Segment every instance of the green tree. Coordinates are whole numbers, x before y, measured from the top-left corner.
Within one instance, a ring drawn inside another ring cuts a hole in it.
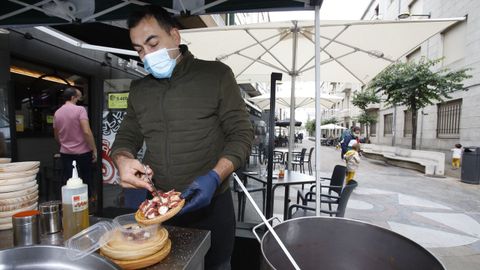
[[[309,134],[309,136],[313,136],[313,135],[315,132],[316,128],[315,119],[311,120],[310,120],[306,122],[305,127],[307,131]]]
[[[380,93],[386,97],[386,103],[392,105],[405,105],[412,113],[412,143],[411,148],[416,150],[417,116],[418,110],[437,102],[441,102],[446,98],[452,98],[448,95],[455,91],[462,90],[466,90],[462,82],[466,79],[472,76],[466,73],[470,69],[462,69],[455,71],[451,71],[447,68],[443,68],[436,71],[432,70],[435,65],[439,63],[442,59],[430,60],[426,60],[423,58],[418,62],[408,62],[404,63],[400,62],[392,65],[388,67],[379,74],[372,80],[367,89]]]
[[[352,104],[357,107],[358,107],[362,110],[362,114],[358,118],[358,122],[365,125],[367,128],[366,133],[366,137],[369,138],[369,126],[376,123],[376,118],[369,114],[368,115],[367,109],[368,105],[374,103],[379,103],[380,99],[374,91],[370,89],[363,91],[355,92],[352,99]]]
[[[321,123],[321,125],[332,124],[336,124],[337,122],[336,118],[334,117],[331,118],[322,120]]]

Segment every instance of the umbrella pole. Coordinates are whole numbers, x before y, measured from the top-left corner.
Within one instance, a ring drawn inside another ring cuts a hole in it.
[[[321,185],[320,180],[320,150],[321,118],[321,107],[320,102],[321,98],[320,69],[320,10],[322,2],[321,0],[320,3],[315,6],[315,91],[316,95],[315,106],[315,116],[316,114],[315,122],[316,126],[315,137],[315,174],[317,190],[316,195],[316,216],[320,216],[321,203],[320,200]]]
[[[297,55],[298,35],[299,29],[297,25],[297,21],[292,21],[294,26],[292,30],[293,51],[292,52],[293,56],[292,59],[291,82],[290,119],[289,142],[288,147],[288,163],[287,165],[289,171],[293,169],[291,164],[293,157],[294,142],[295,126],[295,82],[297,75],[296,63],[297,61]],[[287,199],[289,198],[284,198]]]

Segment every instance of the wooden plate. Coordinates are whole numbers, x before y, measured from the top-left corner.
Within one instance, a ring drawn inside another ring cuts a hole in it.
[[[34,191],[38,191],[38,185],[35,184],[35,185],[31,187],[24,190],[17,191],[11,192],[0,193],[0,201],[5,199],[9,199],[16,198],[23,196],[28,195],[34,192]]]
[[[0,163],[5,164],[6,163],[10,163],[11,162],[11,158],[0,158]]]
[[[119,260],[111,259],[111,260],[125,270],[132,269],[139,269],[147,267],[157,263],[161,261],[165,258],[167,257],[171,250],[171,240],[167,239],[165,246],[161,250],[156,253],[146,257],[140,259],[134,260]],[[102,252],[99,254],[104,255]]]
[[[10,223],[0,224],[0,230],[4,230],[11,229],[13,226],[11,222]]]
[[[5,211],[11,211],[22,208],[26,207],[33,204],[34,203],[38,202],[38,196],[35,197],[29,200],[22,202],[12,204],[8,205],[4,205],[0,206],[0,212]]]
[[[40,162],[38,161],[28,161],[26,162],[22,162],[6,163],[0,164],[0,172],[22,172],[32,170],[40,167]]]
[[[10,217],[16,213],[25,211],[37,209],[37,203],[33,203],[35,204],[22,208],[16,209],[17,210],[7,211],[0,211],[0,218]]]
[[[6,179],[19,178],[31,176],[37,174],[39,170],[39,168],[35,168],[35,169],[18,172],[0,172],[0,179]]]
[[[139,224],[146,225],[159,224],[171,218],[177,214],[183,207],[185,203],[185,199],[182,199],[178,204],[177,206],[171,209],[164,215],[155,217],[156,218],[151,219],[147,219],[144,215],[141,210],[137,210],[135,214],[135,219]]]
[[[36,176],[37,175],[33,175],[31,176],[19,178],[5,179],[0,179],[0,186],[4,185],[8,185],[17,184],[28,182],[35,180]]]
[[[155,236],[151,238],[147,241],[139,243],[132,241],[125,241],[120,234],[112,237],[114,238],[101,248],[102,253],[108,257],[113,259],[122,260],[134,260],[144,258],[151,255],[156,253],[162,249],[165,245],[168,239],[168,231],[162,227]]]
[[[0,192],[2,193],[6,192],[19,191],[27,189],[32,187],[36,185],[37,184],[36,181],[29,181],[31,182],[19,183],[21,184],[5,185],[1,185],[0,188]]]
[[[31,193],[23,196],[7,199],[1,199],[0,202],[0,207],[5,205],[9,205],[16,204],[31,200],[32,199],[38,196],[38,190],[35,190]]]

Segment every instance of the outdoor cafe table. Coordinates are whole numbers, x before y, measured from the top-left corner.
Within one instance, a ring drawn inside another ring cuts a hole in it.
[[[271,213],[267,213],[268,216],[273,216],[274,201],[276,189],[281,186],[285,187],[284,194],[284,199],[283,220],[287,219],[288,208],[289,204],[289,192],[290,186],[294,185],[311,184],[315,183],[315,176],[313,176],[293,171],[286,170],[284,178],[278,178],[278,172],[274,172],[272,182],[272,190]],[[247,177],[262,183],[263,185],[267,184],[267,175],[259,175],[258,172],[251,172],[245,171],[244,173]],[[319,172],[321,177],[330,177],[329,173]]]

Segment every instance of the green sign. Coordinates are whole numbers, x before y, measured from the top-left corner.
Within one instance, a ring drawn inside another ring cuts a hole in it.
[[[130,93],[127,92],[123,93],[108,93],[108,109],[126,109],[127,107],[127,102],[129,94]]]
[[[48,115],[47,114],[46,119],[47,124],[53,124],[54,118],[54,116],[52,115]]]

